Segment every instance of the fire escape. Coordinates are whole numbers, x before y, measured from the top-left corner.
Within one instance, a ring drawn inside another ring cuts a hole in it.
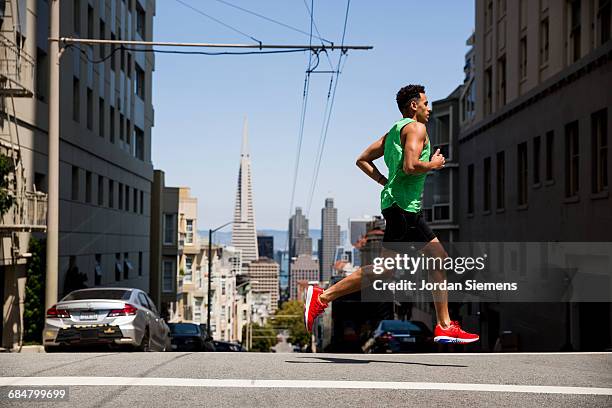
[[[19,254],[19,246],[17,234],[21,232],[46,231],[47,194],[36,191],[36,186],[26,181],[26,171],[20,141],[19,129],[15,98],[33,98],[34,74],[34,60],[22,49],[23,39],[21,35],[19,0],[0,0],[0,158],[9,170],[2,188],[12,202],[11,206],[0,218],[0,237],[11,237],[11,251],[13,262]]]

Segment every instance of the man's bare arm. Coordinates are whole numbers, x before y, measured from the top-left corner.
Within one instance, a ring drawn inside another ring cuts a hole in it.
[[[387,178],[380,172],[374,163],[374,161],[384,155],[384,147],[386,138],[386,134],[366,148],[356,160],[356,165],[367,175],[378,183],[384,186],[387,182]]]
[[[438,148],[429,162],[419,160],[426,137],[426,128],[424,124],[417,122],[413,122],[403,127],[401,133],[402,139],[405,140],[404,145],[404,152],[403,171],[407,174],[420,174],[443,167],[445,160],[440,153]]]

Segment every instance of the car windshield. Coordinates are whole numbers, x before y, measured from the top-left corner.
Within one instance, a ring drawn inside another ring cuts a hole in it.
[[[94,290],[80,290],[72,292],[62,299],[62,301],[84,300],[89,299],[97,299],[120,300],[129,300],[132,290],[116,289],[96,289]]]
[[[381,328],[383,331],[396,332],[403,331],[416,332],[420,332],[421,328],[411,322],[407,321],[386,321],[381,324]]]
[[[180,324],[169,324],[170,329],[173,334],[199,334],[199,329],[198,325],[192,324],[182,324],[178,323]]]

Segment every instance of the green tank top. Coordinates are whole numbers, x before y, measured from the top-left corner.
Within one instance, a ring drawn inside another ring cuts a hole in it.
[[[420,211],[424,185],[427,173],[417,174],[407,174],[403,171],[404,149],[402,145],[400,136],[402,128],[415,120],[408,118],[403,118],[395,123],[387,134],[384,147],[384,161],[388,168],[388,181],[381,193],[381,210],[390,207],[394,204],[407,211],[416,213]],[[427,142],[420,155],[419,160],[428,162],[430,160],[431,146],[429,136]]]

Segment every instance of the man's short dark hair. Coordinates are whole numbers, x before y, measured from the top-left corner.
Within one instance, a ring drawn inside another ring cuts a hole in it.
[[[420,94],[425,92],[425,86],[421,85],[410,84],[410,85],[404,87],[399,90],[396,96],[397,104],[400,112],[404,113],[408,107],[412,100],[420,100]]]

